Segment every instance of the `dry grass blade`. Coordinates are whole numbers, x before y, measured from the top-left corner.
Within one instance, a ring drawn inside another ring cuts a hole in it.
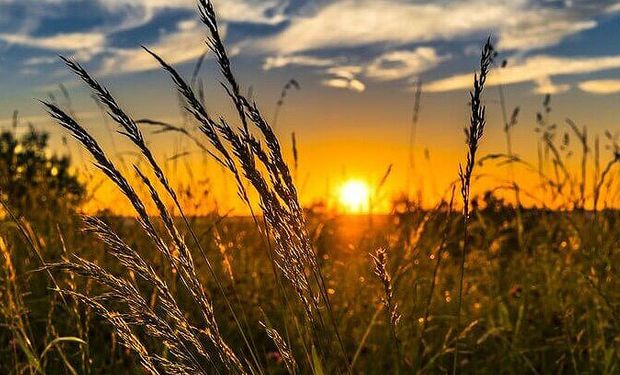
[[[467,252],[469,246],[468,233],[468,225],[470,213],[470,203],[471,181],[474,168],[476,164],[476,156],[479,146],[480,141],[483,135],[486,122],[485,115],[485,107],[482,103],[482,95],[485,85],[488,73],[496,54],[489,37],[482,50],[480,62],[480,73],[474,75],[474,91],[470,92],[471,110],[470,125],[465,128],[466,143],[468,150],[465,168],[459,165],[459,175],[461,183],[461,195],[463,202],[463,214],[464,232],[463,247],[460,271],[459,291],[457,311],[456,332],[460,332],[462,301],[464,282],[465,264]],[[458,336],[455,342],[455,347],[453,365],[453,374],[458,374]]]
[[[176,193],[168,181],[162,169],[149,149],[137,124],[131,117],[124,112],[106,88],[101,85],[93,78],[77,63],[63,58],[67,65],[86,83],[90,86],[102,103],[108,107],[108,114],[124,129],[121,133],[131,140],[137,147],[148,162],[153,172],[172,200],[178,210],[210,273],[217,285],[220,292],[226,301],[228,307],[236,322],[239,322],[236,313],[227,297],[226,293],[213,268],[198,238],[190,224],[179,201]],[[187,262],[185,269],[189,272],[185,276],[191,281],[191,272],[195,272],[193,262]],[[203,305],[206,298],[201,297],[204,292],[194,294],[196,302]],[[185,260],[191,259],[191,255],[187,248],[179,248],[179,250],[185,250]],[[234,356],[224,356],[224,358],[234,358],[232,366],[237,367],[243,367],[237,364]],[[217,347],[224,351],[230,350],[221,342]],[[238,323],[240,333],[245,339],[245,334],[242,329],[240,323]],[[251,353],[254,353],[247,339],[245,340]],[[157,56],[145,48],[145,50],[162,62]],[[189,290],[198,291],[199,282],[194,289]],[[154,191],[150,186],[148,190]],[[164,213],[161,209],[159,213]],[[210,324],[215,325],[214,321]]]
[[[379,247],[375,253],[370,255],[372,259],[374,267],[374,273],[381,282],[384,289],[384,296],[382,299],[386,312],[388,315],[390,323],[395,327],[397,326],[400,320],[401,316],[398,310],[398,305],[394,300],[391,278],[390,274],[387,269],[387,254],[385,249]]]
[[[294,79],[290,79],[283,87],[280,96],[276,104],[276,108],[274,112],[274,116],[273,118],[272,125],[276,130],[280,112],[284,103],[285,99],[287,96],[289,91],[293,88],[300,91],[301,87],[298,81]]]
[[[226,120],[221,118],[216,122],[196,97],[191,88],[175,70],[154,53],[147,50],[171,76],[186,101],[186,107],[201,124],[201,129],[218,152],[225,165],[235,176],[240,195],[251,208],[237,163],[244,176],[258,192],[261,207],[276,243],[275,253],[277,266],[290,282],[301,301],[309,317],[315,316],[313,311],[318,311],[318,306],[311,288],[306,269],[319,279],[315,256],[306,234],[302,211],[298,201],[297,193],[288,167],[283,159],[279,141],[256,107],[239,94],[234,94],[234,87],[238,87],[233,77],[233,91],[228,91],[232,99],[239,105],[242,112],[241,118],[245,121],[249,119],[256,125],[265,139],[265,144],[268,148],[264,150],[261,142],[244,130],[241,135],[236,133]],[[224,50],[218,52],[222,71],[226,74],[230,73],[229,63]],[[265,166],[268,172],[266,178],[257,167],[255,157]],[[206,5],[202,17],[215,17],[212,9]],[[211,42],[215,49],[218,38],[215,34]],[[207,22],[210,27],[216,27],[215,23]],[[224,141],[230,146],[231,153],[224,144]]]
[[[213,310],[208,297],[196,275],[193,260],[189,251],[180,238],[171,218],[150,182],[148,184],[151,194],[159,209],[178,254],[174,254],[158,233],[143,203],[125,177],[118,171],[92,136],[72,118],[54,105],[49,103],[44,103],[52,117],[58,121],[60,125],[68,129],[75,138],[82,143],[95,159],[97,167],[103,171],[120,189],[132,205],[138,214],[138,220],[142,227],[157,249],[173,267],[177,269],[183,283],[195,302],[200,306],[203,317],[207,326],[208,338],[212,341],[220,359],[232,371],[243,374],[245,370],[236,356],[224,342],[220,335],[213,314]],[[75,272],[81,271],[87,276],[91,275],[82,268],[71,268],[70,264],[64,265]],[[103,270],[97,270],[103,278]],[[89,264],[89,269],[96,269]],[[151,334],[157,333],[152,330]],[[111,284],[107,286],[112,288]]]
[[[240,91],[240,87],[236,80],[231,68],[231,64],[220,34],[216,14],[211,0],[199,0],[199,11],[202,22],[206,25],[210,32],[210,36],[207,41],[207,45],[215,55],[222,74],[226,79],[230,87],[231,97],[235,105],[241,121],[243,125],[243,131],[249,135],[249,129],[247,120],[244,114]]]
[[[383,287],[383,294],[382,301],[386,315],[389,324],[392,337],[396,351],[396,367],[399,374],[403,362],[399,339],[397,333],[397,327],[401,317],[398,307],[398,305],[394,298],[393,292],[392,279],[387,267],[388,260],[386,250],[383,248],[378,248],[374,254],[370,254],[374,267],[374,273],[381,282]]]
[[[273,328],[269,327],[264,323],[260,321],[260,324],[265,330],[268,336],[272,339],[279,353],[282,357],[289,373],[289,374],[293,374],[297,373],[297,364],[293,354],[286,342],[281,336],[278,331]]]
[[[217,131],[227,141],[244,174],[258,193],[265,220],[268,224],[276,245],[275,253],[280,259],[278,266],[292,285],[305,308],[309,318],[314,321],[313,313],[319,313],[318,304],[308,277],[314,280],[320,299],[325,306],[348,370],[351,371],[344,347],[332,309],[322,273],[317,263],[315,254],[305,229],[305,222],[291,175],[283,159],[280,145],[270,125],[266,122],[255,104],[251,104],[240,92],[240,88],[234,76],[228,56],[220,35],[214,7],[210,0],[199,0],[199,10],[202,22],[206,25],[210,33],[207,43],[215,55],[222,74],[228,85],[222,84],[235,106],[242,126],[240,135],[222,118],[216,125],[211,120],[206,132]],[[249,120],[259,129],[268,151],[263,150],[260,142],[250,133]],[[255,158],[259,160],[267,170],[268,176],[264,177],[256,164]]]

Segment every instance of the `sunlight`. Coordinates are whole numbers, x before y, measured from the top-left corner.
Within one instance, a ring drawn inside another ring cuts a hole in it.
[[[368,210],[370,194],[368,185],[364,182],[359,180],[348,180],[340,188],[339,200],[340,204],[346,212],[353,213],[360,213],[367,212]]]

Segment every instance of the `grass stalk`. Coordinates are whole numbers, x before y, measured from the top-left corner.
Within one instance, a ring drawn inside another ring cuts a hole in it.
[[[471,183],[473,172],[476,162],[476,156],[486,123],[485,115],[486,109],[482,102],[482,95],[485,85],[488,73],[496,53],[489,37],[482,50],[480,62],[480,73],[474,75],[474,88],[470,95],[471,114],[469,127],[465,128],[466,143],[468,148],[467,159],[465,167],[459,166],[459,175],[461,183],[461,195],[463,202],[463,246],[460,266],[459,285],[459,291],[457,305],[456,328],[457,336],[455,340],[455,344],[453,360],[453,375],[458,374],[459,370],[458,358],[459,348],[459,334],[461,326],[461,319],[466,259],[469,246],[469,237],[468,228],[470,217],[470,203]]]

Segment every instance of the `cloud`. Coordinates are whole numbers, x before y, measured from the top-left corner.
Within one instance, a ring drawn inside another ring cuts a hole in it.
[[[286,20],[283,12],[286,2],[279,0],[213,0],[217,14],[221,20],[228,22],[240,22],[264,24],[276,24]],[[117,11],[126,7],[143,9],[148,14],[152,14],[156,11],[167,8],[171,8],[195,10],[197,7],[197,0],[97,0],[109,9]]]
[[[269,70],[277,68],[281,68],[292,65],[304,66],[319,67],[325,67],[333,65],[337,63],[340,60],[336,58],[323,58],[311,56],[303,55],[297,55],[285,56],[281,55],[279,56],[275,56],[267,57],[264,62],[263,67],[264,70]]]
[[[576,34],[583,31],[595,28],[597,26],[597,22],[591,20],[583,21],[577,21],[573,19],[564,19],[558,14],[554,15],[552,11],[541,11],[532,14],[530,18],[521,19],[517,21],[518,27],[510,28],[501,32],[498,48],[502,50],[528,50],[541,48],[555,45],[559,43],[568,36]]]
[[[198,21],[182,21],[177,24],[176,31],[165,35],[156,42],[148,46],[152,50],[159,55],[169,63],[174,64],[182,63],[197,58],[205,52],[206,48],[204,41],[206,37],[206,31]],[[110,56],[104,57],[99,74],[106,75],[133,72],[138,72],[151,70],[159,67],[158,63],[147,53],[141,48],[134,48],[130,49],[113,49],[109,50]],[[221,30],[225,36],[225,28]]]
[[[36,20],[32,17],[22,23],[18,30],[0,32],[0,40],[10,45],[16,45],[70,54],[75,58],[82,61],[89,61],[95,56],[101,56],[102,72],[108,74],[148,70],[156,67],[155,63],[138,48],[117,48],[113,46],[110,36],[121,31],[131,30],[149,23],[158,12],[163,12],[167,9],[187,9],[195,13],[196,0],[92,0],[100,7],[102,22],[87,26],[87,30],[82,32],[69,32],[46,35],[42,26],[45,19],[52,17],[58,18],[71,17],[70,10],[72,6],[79,6],[79,0],[0,0],[0,4],[8,6],[24,6],[28,9],[37,9]],[[154,50],[166,57],[172,63],[181,63],[200,56],[206,48],[203,42],[206,28],[198,22],[195,14],[190,20],[178,23],[174,32],[162,34],[157,42],[151,44]],[[283,13],[286,0],[215,0],[216,10],[221,21],[221,28],[225,29],[228,22],[239,22],[269,24],[276,24],[286,19]],[[28,65],[37,65],[48,62],[47,57],[38,57],[24,62]]]
[[[580,90],[590,93],[595,94],[599,94],[603,95],[608,94],[620,93],[620,80],[616,79],[607,79],[605,80],[592,80],[581,82],[578,86]]]
[[[487,84],[491,86],[501,84],[513,84],[525,82],[534,82],[540,87],[549,86],[551,77],[585,74],[620,68],[620,55],[612,56],[586,57],[560,57],[544,55],[537,55],[515,62],[502,69],[495,69],[491,71]],[[425,89],[430,92],[443,92],[470,88],[472,84],[473,73],[465,73],[434,81],[426,85]],[[566,86],[555,86],[555,90],[566,91]]]
[[[254,34],[244,40],[235,40],[236,46],[264,58],[263,69],[267,70],[292,66],[306,66],[320,69],[326,73],[323,85],[362,92],[371,81],[409,80],[438,66],[451,57],[436,42],[447,41],[459,43],[463,47],[492,34],[500,48],[524,57],[539,49],[555,45],[572,36],[597,26],[597,17],[610,17],[620,11],[620,2],[610,0],[563,1],[559,0],[448,0],[426,1],[402,0],[213,0],[223,27],[232,23],[248,23],[264,25],[250,28]],[[132,30],[153,21],[154,17],[171,9],[186,10],[192,14],[190,20],[180,22],[170,31],[165,31],[149,46],[173,64],[183,63],[196,58],[204,52],[204,27],[195,20],[196,0],[1,0],[0,4],[21,5],[34,9],[41,2],[41,13],[37,13],[43,21],[48,18],[71,19],[67,11],[85,1],[91,2],[101,9],[101,19],[85,31],[44,35],[43,22],[27,28],[0,32],[0,42],[54,51],[71,52],[77,58],[84,61],[97,57],[101,73],[112,74],[150,70],[158,66],[141,48],[127,48],[127,34],[123,34],[124,47],[114,46],[117,39],[110,36],[122,30]],[[579,74],[604,69],[609,62],[584,58],[571,59],[539,55],[517,61],[501,72],[504,83],[533,82],[537,92],[564,92],[571,87],[566,84],[554,84],[552,77]],[[471,85],[471,74],[455,76],[433,82],[427,87],[438,92],[466,88]],[[44,57],[25,60],[25,66],[34,66],[51,61]]]
[[[620,12],[620,3],[616,3],[608,6],[605,10],[606,13],[616,13]]]
[[[364,70],[362,67],[357,65],[344,65],[342,66],[338,66],[327,69],[327,73],[334,76],[341,78],[348,79],[353,79]]]
[[[40,57],[34,57],[26,59],[23,63],[24,66],[33,66],[50,64],[55,63],[60,61],[58,57],[42,56],[38,56]]]
[[[434,68],[449,57],[445,56],[439,56],[434,48],[426,47],[419,47],[412,51],[402,50],[394,51],[385,53],[376,58],[365,70],[365,75],[372,78],[383,81],[394,80],[411,77]]]
[[[55,51],[78,51],[82,52],[82,58],[86,59],[90,56],[101,51],[106,43],[106,38],[104,34],[95,32],[77,33],[62,33],[49,36],[34,36],[19,34],[0,34],[0,40],[12,44],[16,44],[24,46],[50,50]]]
[[[555,95],[560,94],[566,92],[571,89],[571,84],[555,84],[551,81],[550,77],[546,76],[536,80],[535,82],[536,86],[534,90],[535,93],[543,95],[548,94]]]
[[[493,33],[498,36],[500,47],[513,50],[532,50],[556,44],[565,38],[581,31],[595,27],[596,23],[592,18],[605,10],[603,5],[566,7],[558,6],[545,6],[534,0],[500,0],[491,2],[487,0],[449,1],[426,3],[416,3],[397,0],[342,0],[331,2],[314,13],[298,15],[291,18],[289,26],[279,34],[261,41],[260,46],[266,50],[286,54],[312,50],[361,46],[383,43],[398,45],[433,41],[461,39],[469,37],[479,37]]]
[[[333,78],[322,81],[324,85],[329,87],[336,88],[348,89],[352,91],[359,92],[364,92],[366,87],[365,84],[357,79],[353,79],[349,80],[342,78]]]
[[[367,63],[351,64],[343,64],[346,58],[323,58],[305,55],[280,56],[268,57],[262,68],[266,70],[294,65],[317,67],[329,67],[324,71],[333,78],[325,80],[324,84],[330,87],[345,88],[360,92],[364,91],[366,87],[358,77],[362,76],[377,81],[387,81],[411,78],[421,73],[434,68],[450,56],[440,56],[434,48],[428,47],[419,47],[413,50],[398,50],[381,54]]]
[[[327,74],[331,75],[331,78],[323,80],[322,84],[328,87],[346,89],[357,92],[364,92],[367,86],[356,76],[363,71],[363,67],[352,65],[348,66],[338,66],[327,69]]]

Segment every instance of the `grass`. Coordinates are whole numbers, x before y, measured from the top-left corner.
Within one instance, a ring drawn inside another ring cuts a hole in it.
[[[543,111],[538,117],[540,156],[537,167],[513,153],[509,130],[516,125],[517,110],[506,124],[507,154],[478,155],[486,122],[482,93],[496,53],[489,39],[483,48],[470,99],[471,119],[465,130],[467,156],[456,183],[448,188],[452,193],[431,209],[423,209],[408,199],[395,203],[392,214],[372,218],[339,216],[321,209],[301,207],[296,189],[297,153],[294,135],[294,170],[285,161],[280,140],[253,99],[243,94],[221,38],[214,8],[209,0],[199,0],[200,17],[210,34],[207,43],[222,73],[223,87],[235,109],[235,119],[222,119],[207,109],[198,77],[205,55],[200,58],[189,81],[157,54],[145,48],[169,76],[200,136],[183,127],[148,119],[134,120],[107,90],[77,62],[63,58],[69,69],[82,79],[121,136],[130,141],[146,163],[121,166],[76,119],[68,92],[62,91],[70,108],[64,110],[53,100],[41,102],[53,119],[82,145],[101,173],[116,186],[133,209],[133,217],[81,216],[74,212],[12,212],[11,202],[2,201],[6,218],[0,222],[0,374],[116,373],[187,374],[327,374],[440,373],[521,374],[576,373],[613,374],[619,372],[620,300],[618,284],[618,211],[599,207],[612,197],[619,151],[612,133],[606,134],[612,157],[600,171],[600,145],[596,137],[594,175],[588,179],[590,147],[587,129],[567,120],[568,130],[578,138],[582,156],[576,176],[568,165],[566,142],[556,140],[557,126],[550,122],[550,98],[545,99]],[[216,212],[204,217],[191,217],[141,130],[146,126],[157,126],[162,131],[184,135],[235,179],[238,198],[248,206],[250,218],[229,218]],[[525,191],[513,180],[507,186],[517,194],[540,194],[562,204],[556,210],[509,205],[491,192],[472,197],[477,167],[494,160],[512,169],[522,167],[540,177],[539,191]],[[288,82],[277,104],[276,117],[288,90],[299,86]],[[391,165],[376,186],[377,197],[391,171]],[[455,190],[459,188],[463,212],[456,213]],[[418,90],[414,113],[420,110]],[[593,210],[584,209],[591,200]]]

